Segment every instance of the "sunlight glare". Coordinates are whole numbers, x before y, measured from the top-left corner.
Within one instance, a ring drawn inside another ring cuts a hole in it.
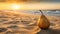
[[[13,4],[11,8],[15,10],[18,9],[22,8],[21,7],[20,5],[14,4],[14,6]]]

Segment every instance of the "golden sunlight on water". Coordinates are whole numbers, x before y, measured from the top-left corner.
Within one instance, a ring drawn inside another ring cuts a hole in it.
[[[60,9],[60,3],[46,3],[42,2],[36,3],[27,3],[29,2],[25,3],[21,2],[23,3],[13,3],[15,2],[11,3],[7,2],[5,3],[1,3],[0,1],[0,10],[13,10],[13,7],[12,9],[11,4],[16,4],[20,6],[18,10],[40,10],[38,9],[43,10],[49,10]],[[16,8],[15,6],[14,6],[16,10],[17,5]]]

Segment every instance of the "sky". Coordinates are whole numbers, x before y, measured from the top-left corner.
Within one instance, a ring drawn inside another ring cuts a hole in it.
[[[22,0],[17,1],[17,0],[8,0],[8,1],[5,0],[6,2],[3,2],[0,0],[1,2],[0,2],[0,10],[53,10],[53,9],[60,9],[60,2],[57,2],[57,1],[60,1],[60,0],[41,0],[41,1],[40,0],[36,0],[36,1],[34,0],[34,1],[31,0],[29,0],[26,2],[26,1],[21,2]],[[45,1],[45,2],[41,2],[41,1]],[[54,1],[56,1],[54,2]],[[18,7],[20,7],[18,8]],[[32,2],[31,1],[32,1]],[[34,2],[35,1],[35,2]],[[53,1],[53,2],[52,1]]]
[[[57,2],[58,1],[59,3],[60,0],[0,0],[1,2],[8,1],[21,1],[19,2],[23,1],[27,2],[25,1],[34,1],[32,2],[36,1],[34,2],[46,1],[50,1]]]

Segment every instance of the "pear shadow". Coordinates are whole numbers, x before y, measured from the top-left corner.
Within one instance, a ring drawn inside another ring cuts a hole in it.
[[[60,34],[60,29],[50,29],[46,30],[42,30],[36,34]]]

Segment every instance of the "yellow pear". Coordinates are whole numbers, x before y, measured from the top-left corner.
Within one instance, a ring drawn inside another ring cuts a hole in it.
[[[42,13],[40,17],[40,20],[37,21],[39,21],[38,24],[39,28],[44,29],[48,29],[50,25],[50,23],[46,16],[42,14],[44,13],[40,12]]]

